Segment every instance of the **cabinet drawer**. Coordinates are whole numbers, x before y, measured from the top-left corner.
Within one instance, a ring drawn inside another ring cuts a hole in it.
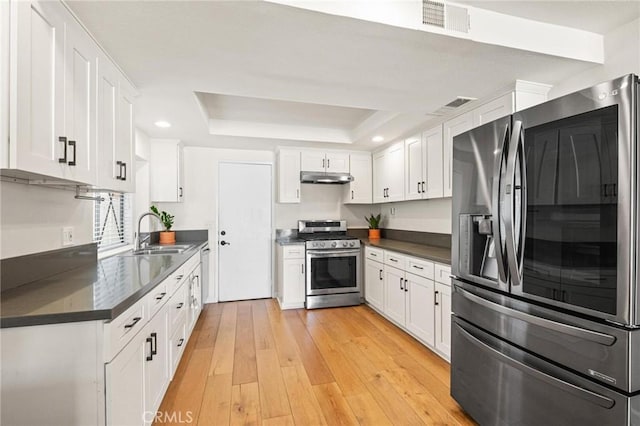
[[[173,331],[169,341],[170,349],[170,378],[172,379],[174,375],[178,365],[187,343],[186,328],[186,319],[183,315],[182,318]]]
[[[170,334],[174,331],[176,326],[182,321],[183,322],[189,308],[188,298],[189,294],[189,284],[184,282],[169,301],[169,324]]]
[[[383,263],[384,259],[384,251],[381,249],[374,248],[367,246],[365,248],[365,257],[372,260]]]
[[[167,289],[169,295],[173,294],[183,283],[187,281],[190,273],[196,268],[200,261],[200,256],[198,252],[188,260],[175,271],[170,277],[165,280],[168,284]]]
[[[111,361],[115,356],[144,326],[148,320],[148,316],[144,300],[139,301],[109,323],[105,324],[105,335],[107,338],[105,349],[105,362]]]
[[[395,252],[385,251],[384,254],[384,264],[392,266],[403,270],[406,269],[407,261],[406,257]]]
[[[291,245],[283,246],[283,259],[296,259],[305,257],[305,246],[302,244],[297,244],[295,245]]]
[[[411,258],[407,258],[406,270],[411,273],[428,279],[433,280],[434,278],[434,263],[427,261],[423,259],[413,258],[409,257]]]
[[[169,280],[165,279],[165,280],[154,288],[145,298],[147,304],[150,320],[158,312],[167,301],[170,297],[168,293]]]
[[[439,264],[435,264],[435,281],[447,285],[451,286],[450,274],[451,276],[451,270],[450,266],[446,265]]]

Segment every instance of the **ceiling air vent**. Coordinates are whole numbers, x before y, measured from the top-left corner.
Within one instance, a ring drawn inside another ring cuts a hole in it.
[[[423,0],[423,24],[435,26],[457,32],[468,33],[470,28],[470,23],[468,9],[466,8],[429,0]]]
[[[423,24],[434,25],[443,28],[445,27],[444,8],[444,3],[431,1],[427,0],[423,0]]]
[[[445,115],[465,104],[476,99],[477,98],[462,97],[458,97],[452,101],[430,114],[439,115]]]

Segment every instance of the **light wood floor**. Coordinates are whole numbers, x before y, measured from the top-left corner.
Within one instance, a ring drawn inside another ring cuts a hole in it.
[[[161,405],[160,412],[177,415],[183,420],[194,419],[191,424],[206,425],[246,424],[279,425],[326,425],[349,424],[378,425],[412,425],[416,424],[461,425],[474,424],[449,395],[449,365],[416,341],[366,306],[315,310],[299,310],[281,311],[274,299],[206,305],[198,321],[175,376]]]

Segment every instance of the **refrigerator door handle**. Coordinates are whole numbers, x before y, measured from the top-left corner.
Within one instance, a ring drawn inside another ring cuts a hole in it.
[[[492,230],[499,276],[499,281],[507,284],[507,275],[505,265],[502,243],[502,234],[500,224],[500,198],[501,178],[506,147],[509,136],[510,127],[508,123],[503,137],[502,146],[499,153],[499,158],[495,163],[493,181],[492,208]]]
[[[504,219],[506,231],[506,252],[512,286],[521,286],[520,263],[517,254],[515,235],[515,224],[514,220],[515,200],[515,172],[517,155],[521,140],[522,128],[522,121],[515,121],[509,144],[507,160],[506,179],[505,189],[506,215]]]

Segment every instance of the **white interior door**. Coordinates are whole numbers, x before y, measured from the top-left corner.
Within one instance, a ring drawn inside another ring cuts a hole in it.
[[[219,301],[242,300],[271,297],[272,261],[271,221],[272,203],[272,166],[267,164],[219,163],[218,237]]]

